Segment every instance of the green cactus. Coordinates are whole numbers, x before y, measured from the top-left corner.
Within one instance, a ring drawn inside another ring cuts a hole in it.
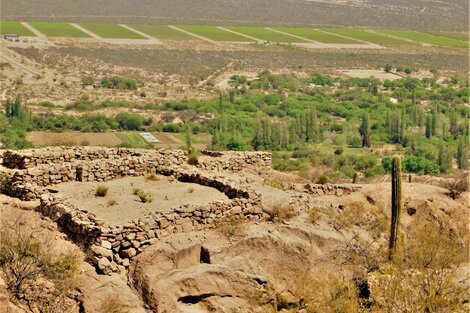
[[[398,235],[399,231],[399,226],[400,216],[402,204],[402,197],[401,190],[402,192],[401,181],[401,161],[399,156],[394,156],[392,164],[392,197],[391,202],[392,206],[391,223],[391,227],[389,245],[389,260],[392,260],[394,257],[396,252]]]

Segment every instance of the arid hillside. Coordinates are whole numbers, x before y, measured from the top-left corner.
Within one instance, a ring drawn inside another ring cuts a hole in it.
[[[0,310],[25,313],[34,312],[127,313],[162,312],[283,313],[314,312],[421,312],[429,310],[441,312],[468,312],[468,193],[461,188],[451,196],[453,177],[437,182],[428,176],[414,177],[412,182],[403,182],[401,214],[397,246],[393,260],[389,260],[388,244],[391,214],[391,182],[347,184],[313,184],[305,179],[270,169],[270,154],[257,152],[206,152],[195,165],[187,165],[185,152],[176,150],[156,151],[73,147],[69,148],[51,148],[4,153],[0,192],[0,208]],[[210,189],[221,198],[213,200],[208,192],[200,193],[202,189]]]
[[[468,30],[468,1],[463,0],[439,1],[414,0],[410,1],[398,0],[363,0],[351,1],[337,0],[333,1],[317,0],[247,0],[243,1],[221,0],[199,0],[195,1],[175,0],[140,0],[136,1],[124,0],[109,1],[33,0],[24,1],[4,0],[2,4],[1,17],[8,19],[77,21],[85,21],[131,23],[136,22],[142,23],[207,24],[295,25],[301,26],[320,25],[332,25],[407,28],[441,30]]]

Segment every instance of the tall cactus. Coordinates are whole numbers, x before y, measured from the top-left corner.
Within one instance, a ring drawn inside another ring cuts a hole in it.
[[[389,260],[393,260],[396,250],[398,236],[400,216],[402,204],[402,197],[401,190],[402,192],[401,181],[401,161],[399,156],[394,156],[392,164],[392,196],[391,203],[392,207],[391,222],[391,227],[389,245]]]

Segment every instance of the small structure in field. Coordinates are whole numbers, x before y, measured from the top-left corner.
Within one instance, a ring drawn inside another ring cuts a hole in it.
[[[19,35],[17,34],[5,34],[2,36],[5,40],[14,41],[18,41],[19,39]]]
[[[153,134],[146,132],[138,134],[148,143],[158,143],[160,142]]]

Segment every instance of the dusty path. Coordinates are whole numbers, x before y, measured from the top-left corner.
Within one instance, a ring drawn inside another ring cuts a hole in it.
[[[168,25],[168,27],[169,27],[176,30],[184,33],[193,37],[209,42],[213,44],[219,45],[219,43],[208,38],[195,34],[185,30],[179,28],[173,25]]]
[[[247,38],[253,40],[257,42],[262,42],[262,40],[258,38],[254,37],[244,34],[231,30],[221,26],[216,27],[227,32],[228,32]]]
[[[120,26],[131,31],[140,35],[148,39],[153,41],[154,45],[155,44],[161,43],[161,41],[154,37],[148,35],[127,25],[125,24],[119,24],[119,26]]]
[[[368,44],[372,45],[376,45],[373,43],[369,42],[354,38],[349,37],[334,33],[326,31],[321,29],[315,28],[316,31],[319,31],[327,34],[336,36],[341,37],[346,39],[351,40]]]
[[[47,38],[47,36],[29,24],[30,23],[23,22],[20,23],[32,32],[37,36],[44,39],[45,38]]]
[[[103,38],[92,32],[79,25],[75,23],[71,23],[71,25],[83,32],[87,34],[93,38],[97,39],[102,40]]]
[[[399,40],[410,42],[414,44],[416,44],[426,46],[431,46],[433,45],[422,42],[416,41],[410,39],[397,36],[385,33],[380,32],[372,29],[367,29],[367,31],[383,36],[384,36],[392,38]]]
[[[11,58],[6,56],[2,53],[0,56],[0,60],[1,59],[21,69],[31,76],[39,75],[39,73],[32,70],[26,66],[18,62]]]
[[[285,35],[296,38],[303,40],[307,42],[316,43],[314,44],[322,45],[322,43],[316,41],[303,37],[287,33],[287,32],[282,31],[274,29],[269,27],[265,27],[265,29]]]

